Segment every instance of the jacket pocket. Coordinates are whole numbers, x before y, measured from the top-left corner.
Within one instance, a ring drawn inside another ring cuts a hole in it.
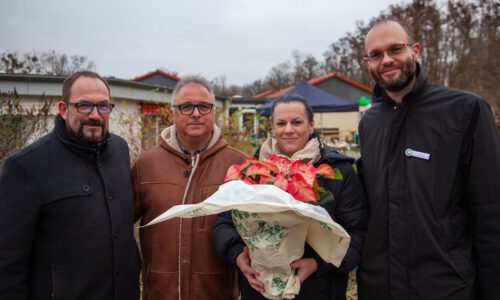
[[[235,275],[234,272],[229,272],[218,274],[206,274],[194,273],[192,276],[191,290],[192,294],[192,299],[205,300],[210,300],[214,299],[221,300],[229,300],[238,299],[237,293],[238,294]]]
[[[226,266],[216,253],[212,232],[217,216],[218,215],[207,215],[209,216],[198,217],[193,219],[194,224],[192,254],[192,269],[194,273],[213,274],[220,274],[224,272],[226,268]],[[214,185],[209,185],[201,188],[199,193],[201,197],[199,202],[203,201],[211,195],[217,190],[218,186]],[[199,249],[203,249],[203,251],[199,251]]]
[[[69,184],[56,189],[49,189],[46,194],[43,198],[44,200],[43,205],[47,205],[64,199],[68,199],[78,197],[86,197],[92,195],[95,189],[88,183],[82,182],[78,183],[74,182],[76,183]]]
[[[200,230],[196,231],[194,236],[193,253],[192,257],[193,261],[193,272],[198,273],[212,274],[223,273],[226,268],[226,264],[222,260],[216,253],[212,232],[213,226],[218,215],[211,215],[209,216],[205,216],[206,230]],[[197,249],[203,249],[202,253]]]
[[[179,286],[178,288],[179,281],[178,272],[161,272],[149,271],[145,277],[143,293],[143,299],[146,300],[174,299],[178,299]]]
[[[202,231],[206,232],[205,234],[211,235],[211,232],[213,228],[213,221],[211,224],[210,220],[211,216],[201,216],[194,218],[194,220],[195,228],[197,232],[201,232]],[[204,201],[216,192],[220,186],[220,184],[216,185],[211,184],[213,185],[202,186],[199,190],[199,196],[197,196],[197,201],[193,204],[196,204]]]
[[[469,233],[466,219],[460,215],[446,217],[440,220],[441,233],[442,247],[446,256],[446,257],[453,268],[460,277],[465,280],[474,278],[474,265],[472,249],[472,243],[470,233]]]
[[[70,283],[69,274],[69,270],[66,268],[54,265],[51,265],[52,285],[52,300],[66,300],[70,299],[71,295]]]

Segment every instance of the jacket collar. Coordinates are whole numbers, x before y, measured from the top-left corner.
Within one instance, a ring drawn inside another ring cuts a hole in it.
[[[177,141],[176,133],[176,129],[175,125],[171,125],[173,126],[168,127],[162,131],[159,145],[164,148],[186,159],[191,157],[191,154],[187,154],[182,150]],[[200,152],[200,159],[206,158],[214,153],[227,146],[227,144],[222,135],[220,129],[216,126],[214,126],[212,137],[210,141],[204,150]]]
[[[95,144],[90,144],[79,138],[69,133],[64,120],[59,113],[56,117],[55,122],[54,132],[59,141],[65,145],[69,149],[83,157],[92,157],[96,155],[98,159],[102,153],[103,155],[105,151],[106,151],[111,140],[109,133],[106,133],[106,138],[102,142]]]
[[[331,164],[342,161],[345,161],[350,163],[354,163],[355,159],[346,155],[339,153],[338,150],[334,149],[333,147],[327,146],[326,145],[322,148],[321,159],[318,163],[318,164],[322,163],[326,163]]]
[[[429,85],[427,76],[424,71],[423,71],[419,62],[416,62],[416,81],[414,86],[410,92],[404,96],[402,103],[410,101],[416,97],[414,96],[421,92]],[[385,102],[394,103],[394,101],[389,97],[385,91],[380,85],[376,84],[373,89],[373,102],[376,103],[381,102]]]

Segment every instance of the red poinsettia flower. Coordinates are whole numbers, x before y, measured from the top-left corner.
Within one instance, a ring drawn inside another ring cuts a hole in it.
[[[261,176],[260,175],[258,184],[273,184],[275,177],[273,176]]]
[[[333,200],[333,197],[330,192],[319,186],[317,178],[321,177],[331,179],[342,179],[340,172],[336,168],[335,172],[328,164],[323,164],[316,168],[309,162],[307,163],[301,160],[291,160],[286,157],[278,155],[271,155],[267,160],[259,160],[251,158],[247,159],[239,165],[232,165],[229,169],[224,180],[227,181],[239,179],[248,184],[272,184],[289,193],[296,199],[300,201],[312,203],[321,203]]]
[[[257,183],[252,179],[250,177],[246,177],[241,180],[246,183],[252,185]]]
[[[263,164],[259,162],[257,162],[247,167],[246,172],[246,176],[254,178],[256,178],[256,176],[269,176],[271,175],[271,171]]]
[[[240,165],[241,170],[244,170],[245,169],[252,164],[258,162],[258,160],[253,158],[248,158],[244,160]]]
[[[232,165],[231,165],[226,174],[224,178],[224,182],[225,182],[241,178],[241,174],[240,169],[241,169],[240,165],[234,164]]]
[[[271,163],[275,165],[279,170],[285,174],[287,174],[289,170],[291,163],[292,163],[291,160],[284,156],[277,155],[273,154],[274,155],[270,155],[267,160]]]
[[[316,169],[316,175],[318,175],[325,178],[332,179],[334,178],[334,173],[332,169],[329,165],[325,164],[320,164]]]
[[[293,170],[293,173],[297,173],[301,174],[308,184],[309,185],[313,185],[314,180],[316,179],[316,174],[315,176],[316,171],[314,167],[311,163],[306,164],[301,160],[296,160],[292,162],[291,166],[291,170]]]
[[[279,170],[277,166],[274,164],[270,162],[264,160],[260,160],[259,163],[268,169],[269,169],[270,173],[274,175],[278,174]]]
[[[286,191],[292,195],[296,200],[307,202],[312,202],[316,201],[316,194],[311,185],[310,186],[301,174],[295,173],[290,179],[287,184]]]
[[[287,180],[283,174],[282,172],[279,172],[277,176],[274,178],[274,182],[273,184],[281,189],[286,191],[288,181]]]

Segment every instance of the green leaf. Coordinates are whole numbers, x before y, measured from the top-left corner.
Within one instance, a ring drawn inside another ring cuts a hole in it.
[[[313,158],[305,158],[301,159],[303,162],[307,164],[308,163],[313,160],[311,159]]]
[[[341,169],[335,168],[333,169],[334,173],[334,178],[332,179],[337,180],[343,180],[343,176],[340,170]]]
[[[307,202],[316,205],[324,205],[333,202],[333,196],[331,192],[329,191],[318,194],[320,195],[319,196],[319,200],[315,202]]]

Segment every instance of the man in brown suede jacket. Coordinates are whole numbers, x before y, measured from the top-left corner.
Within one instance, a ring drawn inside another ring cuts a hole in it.
[[[179,82],[173,92],[173,107],[174,125],[165,129],[161,134],[159,145],[143,153],[133,168],[133,175],[135,194],[135,219],[141,218],[141,224],[147,223],[174,205],[199,203],[214,193],[222,183],[229,165],[242,162],[245,158],[244,154],[227,145],[219,129],[215,124],[215,99],[212,88],[205,80],[197,77],[188,77]],[[143,260],[143,299],[147,300],[176,299],[216,300],[238,299],[235,275],[230,265],[225,264],[216,254],[212,237],[212,229],[217,216],[216,215],[188,219],[177,218],[139,230]]]

